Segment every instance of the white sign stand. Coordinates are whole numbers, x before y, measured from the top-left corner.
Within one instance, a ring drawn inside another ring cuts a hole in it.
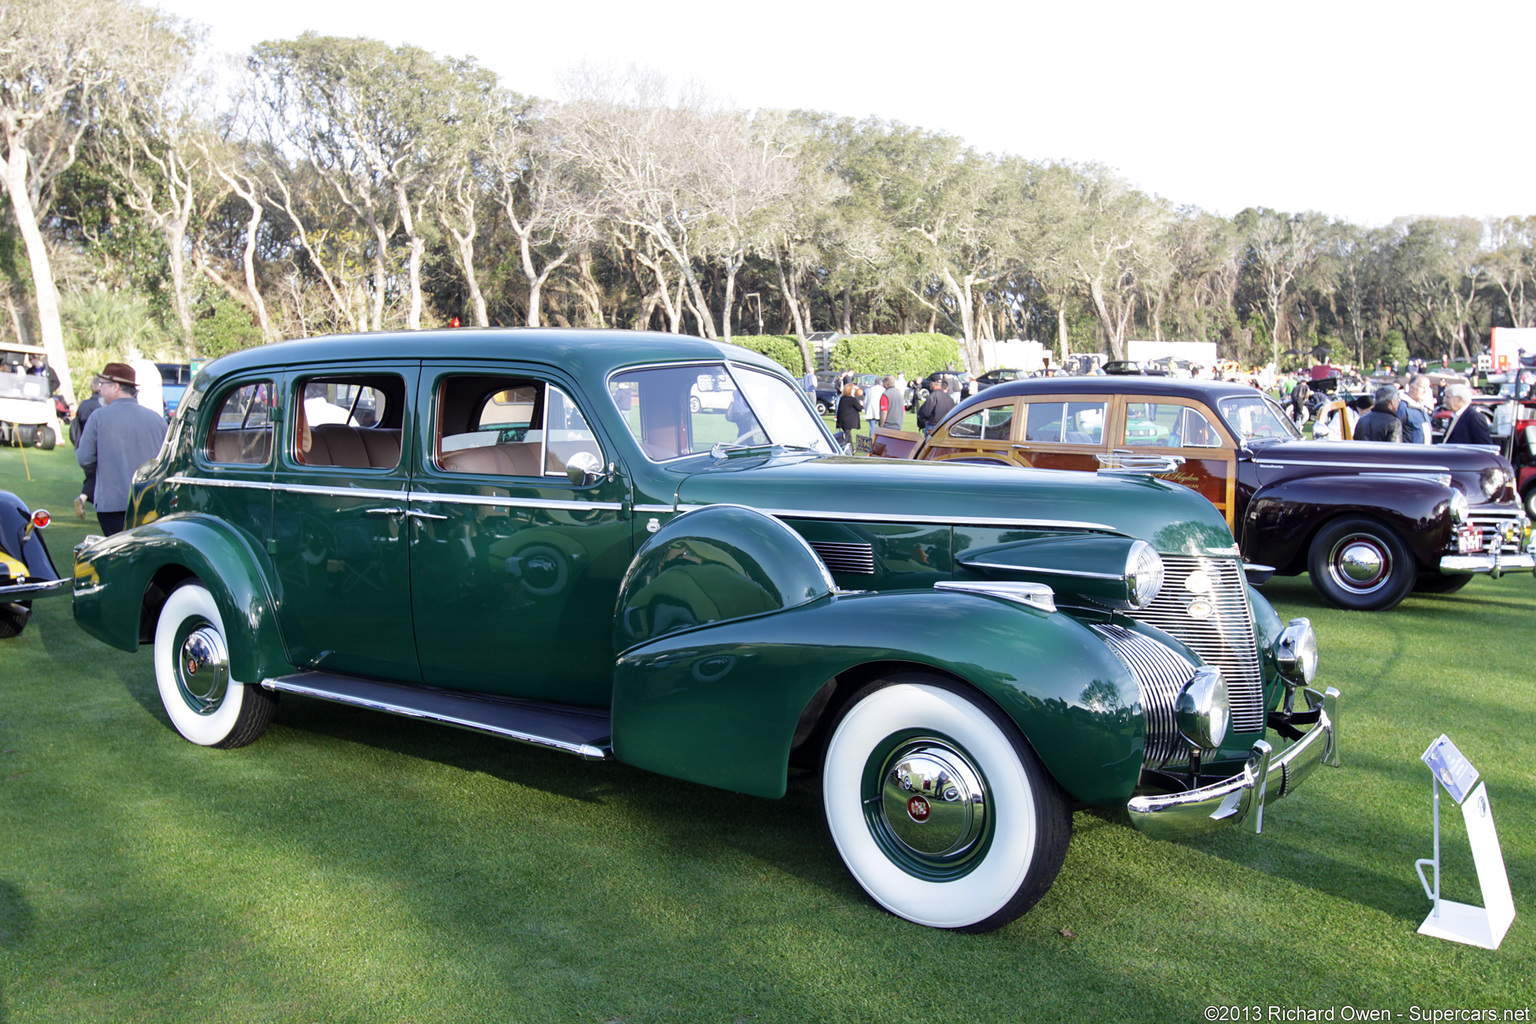
[[[1417,860],[1415,867],[1427,895],[1434,901],[1434,908],[1418,929],[1419,933],[1490,949],[1498,949],[1516,914],[1486,789],[1474,768],[1444,734],[1428,747],[1422,758],[1431,769],[1434,818],[1434,858]],[[1440,898],[1440,793],[1442,787],[1461,806],[1485,907],[1477,907]],[[1433,867],[1433,885],[1425,876],[1425,867]]]

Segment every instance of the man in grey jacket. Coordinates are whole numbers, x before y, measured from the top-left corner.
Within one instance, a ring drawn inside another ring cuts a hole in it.
[[[125,363],[108,363],[101,374],[102,384],[99,394],[103,405],[89,417],[77,446],[77,460],[83,470],[95,472],[94,503],[101,528],[105,536],[120,532],[124,528],[132,478],[136,470],[159,451],[167,430],[165,419],[137,403],[136,371]]]

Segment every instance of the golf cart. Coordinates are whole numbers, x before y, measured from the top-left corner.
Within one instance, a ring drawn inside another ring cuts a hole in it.
[[[0,362],[5,365],[0,371],[0,444],[52,449],[63,435],[48,378],[24,372],[28,356],[45,354],[41,347],[21,345],[9,342],[0,342]]]

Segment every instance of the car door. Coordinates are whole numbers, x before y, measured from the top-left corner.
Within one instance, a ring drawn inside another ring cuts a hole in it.
[[[933,461],[990,462],[1014,463],[1018,461],[1015,457],[1012,439],[1017,402],[1013,397],[977,405],[961,418],[951,417],[947,422],[940,424],[924,443],[916,458]]]
[[[1115,448],[1132,452],[1174,456],[1184,460],[1177,469],[1159,476],[1195,489],[1214,504],[1232,527],[1236,500],[1236,441],[1221,419],[1200,403],[1191,399],[1163,395],[1149,396],[1139,394],[1118,396],[1115,420],[1118,438]]]
[[[1107,450],[1106,440],[1110,433],[1111,402],[1105,395],[1060,393],[1049,395],[1028,395],[1021,400],[1019,412],[1014,421],[1012,444],[1017,462],[1035,468],[1095,472],[1100,468],[1099,456]]]
[[[613,663],[612,617],[618,586],[633,554],[630,486],[573,385],[544,368],[497,364],[426,365],[419,388],[418,407],[432,410],[417,429],[420,464],[411,495],[412,606],[423,681],[431,685],[606,708],[610,700]],[[573,459],[596,470],[573,484],[567,468]]]
[[[411,461],[401,442],[412,419],[407,401],[420,369],[414,362],[374,362],[364,365],[328,366],[322,371],[289,372],[284,389],[283,425],[274,478],[272,548],[280,589],[277,604],[282,633],[295,666],[407,682],[420,681],[412,627],[406,517]]]

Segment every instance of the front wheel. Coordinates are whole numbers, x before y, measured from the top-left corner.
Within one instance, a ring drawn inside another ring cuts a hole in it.
[[[1065,858],[1072,819],[1063,795],[1015,725],[998,710],[940,680],[920,677],[876,682],[856,696],[834,728],[823,764],[823,802],[831,836],[847,868],[868,895],[891,913],[921,925],[974,932],[996,929],[1028,911],[1049,889]]]
[[[1536,520],[1536,482],[1529,483],[1522,494],[1522,501],[1528,518]]]
[[[211,594],[199,582],[182,585],[169,596],[160,613],[154,639],[154,662],[159,695],[173,726],[187,740],[206,747],[233,748],[247,745],[260,737],[269,725],[275,708],[275,694],[232,678],[221,614]]]
[[[1416,559],[1396,532],[1378,521],[1362,517],[1345,517],[1328,524],[1316,535],[1309,552],[1308,567],[1312,584],[1321,597],[1337,607],[1356,610],[1387,610],[1399,604],[1412,589],[1417,579]]]

